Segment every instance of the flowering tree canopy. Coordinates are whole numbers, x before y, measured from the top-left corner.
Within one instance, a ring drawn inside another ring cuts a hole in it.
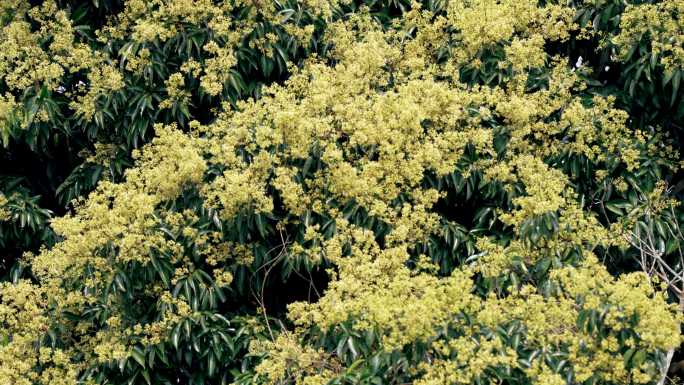
[[[683,1],[674,0],[627,6],[621,1],[462,0],[414,2],[157,0],[75,4],[50,0],[32,8],[26,1],[0,1],[0,128],[8,151],[24,142],[37,149],[73,129],[92,139],[92,150],[60,187],[71,206],[44,229],[38,220],[31,231],[46,232],[45,241],[23,255],[0,288],[0,384],[488,384],[647,384],[661,381],[680,342],[681,254],[677,196],[680,81],[684,67]],[[3,192],[1,213],[9,242],[19,242],[17,203],[31,194]],[[88,184],[72,189],[82,171],[98,169]],[[647,256],[663,263],[649,270]]]

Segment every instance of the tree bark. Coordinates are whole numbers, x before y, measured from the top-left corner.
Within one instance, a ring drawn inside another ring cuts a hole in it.
[[[668,372],[673,358],[676,347],[674,347],[668,351],[661,371],[661,378],[657,385],[664,385],[666,384]],[[684,296],[679,296],[679,311],[684,313]]]
[[[659,382],[658,381],[658,385],[665,385],[670,364],[674,355],[674,353],[675,349],[673,348],[667,352],[666,356],[661,372],[661,378]]]

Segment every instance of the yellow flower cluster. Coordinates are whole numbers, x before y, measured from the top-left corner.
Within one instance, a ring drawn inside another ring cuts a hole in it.
[[[2,139],[4,146],[7,146],[11,132],[11,127],[16,124],[17,114],[20,110],[20,105],[15,100],[14,96],[8,93],[4,95],[0,95],[0,136]]]
[[[120,40],[130,36],[134,42],[142,45],[157,40],[164,42],[172,38],[185,29],[199,25],[206,25],[212,31],[212,37],[201,49],[209,56],[194,75],[200,75],[201,87],[209,94],[215,96],[221,93],[225,85],[236,80],[232,78],[231,70],[237,63],[235,52],[242,42],[243,38],[258,31],[262,21],[266,20],[282,28],[300,44],[306,45],[313,32],[313,25],[299,26],[281,15],[278,2],[243,1],[233,2],[226,1],[216,2],[205,0],[158,0],[152,1],[130,0],[125,2],[125,9],[117,15],[116,21],[111,22],[96,32],[100,41]],[[333,0],[304,1],[298,6],[314,15],[320,17],[330,17],[333,7],[338,3]],[[149,63],[144,49],[130,51],[121,59],[127,62],[126,68],[136,72]],[[250,42],[253,47],[257,47],[273,56],[273,46],[280,38],[272,32]],[[173,90],[179,85],[176,73],[166,83]],[[234,16],[239,12],[243,17],[239,19]],[[168,102],[161,107],[167,107]]]
[[[8,220],[11,216],[11,212],[6,207],[9,202],[5,194],[0,194],[0,222]]]
[[[190,97],[190,93],[184,89],[185,85],[185,81],[183,73],[173,73],[165,82],[168,98],[159,103],[159,109],[165,109],[172,108],[173,105],[177,103],[182,104],[187,104]]]
[[[568,8],[551,4],[545,7],[539,7],[538,2],[531,0],[518,1],[514,0],[497,1],[493,0],[475,0],[471,1],[449,1],[446,11],[449,25],[457,31],[460,42],[459,49],[464,53],[456,53],[455,58],[462,63],[469,59],[473,59],[479,51],[494,48],[497,44],[508,43],[507,51],[510,55],[509,59],[514,68],[537,67],[543,64],[545,54],[542,45],[543,40],[551,41],[567,38],[572,27],[572,11]],[[523,62],[515,62],[516,57]],[[478,66],[477,60],[473,65]]]
[[[490,296],[472,313],[478,324],[470,329],[465,329],[466,337],[447,340],[440,339],[433,343],[434,352],[451,359],[439,359],[432,364],[423,366],[424,376],[418,384],[470,384],[486,369],[498,366],[524,370],[534,384],[566,384],[564,380],[540,358],[547,354],[552,355],[565,349],[569,351],[566,360],[573,368],[575,380],[580,383],[592,377],[599,381],[622,383],[649,383],[657,371],[651,366],[634,369],[625,368],[617,338],[622,330],[632,327],[642,339],[632,344],[629,349],[650,351],[659,346],[664,347],[677,345],[680,340],[677,319],[671,316],[662,293],[656,292],[643,274],[628,275],[617,280],[609,275],[593,257],[588,257],[580,268],[566,267],[552,272],[553,282],[558,285],[558,293],[548,297],[538,294],[536,288],[524,287],[519,291],[502,298]],[[525,331],[524,343],[527,349],[540,351],[538,360],[526,363],[516,352],[502,343],[500,336],[485,333],[477,339],[471,333],[496,329],[499,325],[512,325]],[[599,340],[582,327],[578,327],[579,314],[589,310],[602,311],[611,334]],[[659,310],[650,311],[645,308],[656,304]],[[651,323],[659,319],[665,322],[659,326]],[[638,319],[636,325],[631,325],[632,319]]]
[[[631,54],[628,47],[638,47],[640,42],[644,39],[650,39],[649,47],[654,58],[668,70],[682,70],[684,66],[684,21],[681,16],[684,12],[684,3],[680,0],[666,0],[655,4],[648,4],[630,5],[621,16],[620,23],[620,33],[612,40],[620,49],[623,57]]]
[[[51,89],[55,89],[64,72],[63,63],[53,59],[52,55],[59,53],[41,47],[41,40],[45,39],[51,34],[55,34],[55,49],[61,52],[72,38],[70,21],[64,11],[57,12],[57,7],[54,1],[47,1],[42,7],[32,9],[29,17],[26,7],[20,7],[13,20],[2,26],[2,34],[0,38],[0,79],[6,83],[9,88],[19,90],[38,84],[45,84]],[[36,32],[32,30],[31,23],[32,19],[42,24],[42,29]],[[55,18],[48,19],[47,15],[51,15]]]
[[[44,347],[39,350],[35,348],[35,341],[45,336],[50,321],[46,313],[48,305],[48,299],[44,290],[22,279],[18,284],[4,283],[0,285],[0,322],[3,326],[0,336],[0,385],[46,385],[50,384],[63,385],[73,385],[81,365],[73,365],[70,359],[71,352],[53,348]],[[39,364],[45,368],[39,373],[33,370]]]
[[[297,336],[286,332],[280,335],[273,341],[256,341],[250,345],[250,354],[260,355],[267,355],[269,359],[266,364],[258,365],[256,371],[262,381],[267,384],[286,383],[292,383],[298,385],[325,385],[332,379],[341,366],[322,350],[316,350],[309,347],[300,346]]]
[[[58,7],[55,1],[44,1],[39,7],[29,8],[23,3],[14,10],[14,17],[2,26],[2,33],[0,37],[0,79],[11,91],[22,92],[29,88],[34,88],[37,93],[44,86],[48,91],[64,93],[72,99],[70,105],[76,112],[90,120],[95,113],[97,100],[100,95],[117,91],[123,87],[123,77],[104,55],[94,52],[88,45],[77,40],[75,31],[67,11]],[[67,90],[60,82],[66,73],[75,73],[86,69],[87,82]],[[34,112],[29,116],[23,116],[22,111],[16,108],[14,113],[20,117],[23,127],[37,118],[47,121],[46,112],[41,110]]]

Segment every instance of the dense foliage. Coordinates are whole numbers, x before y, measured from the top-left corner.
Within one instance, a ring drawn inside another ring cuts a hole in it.
[[[680,200],[684,59],[684,1],[433,0],[422,2],[365,0],[215,1],[210,0],[42,1],[0,0],[0,123],[4,164],[0,178],[0,247],[3,253],[0,301],[0,384],[591,384],[662,383],[680,342],[684,287]]]

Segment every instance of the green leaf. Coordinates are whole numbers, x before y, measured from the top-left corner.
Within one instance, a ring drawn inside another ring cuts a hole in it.
[[[171,338],[172,343],[176,350],[178,350],[179,346],[180,336],[180,324],[179,324],[173,329],[172,333]]]
[[[634,348],[630,348],[624,353],[623,358],[623,362],[625,367],[627,368],[629,367],[629,363],[636,350]]]
[[[145,357],[144,352],[137,346],[133,348],[133,349],[130,353],[130,355],[140,366],[144,368],[145,366]]]
[[[208,355],[208,375],[209,377],[213,377],[214,374],[216,369],[216,360],[213,354],[210,352]]]

